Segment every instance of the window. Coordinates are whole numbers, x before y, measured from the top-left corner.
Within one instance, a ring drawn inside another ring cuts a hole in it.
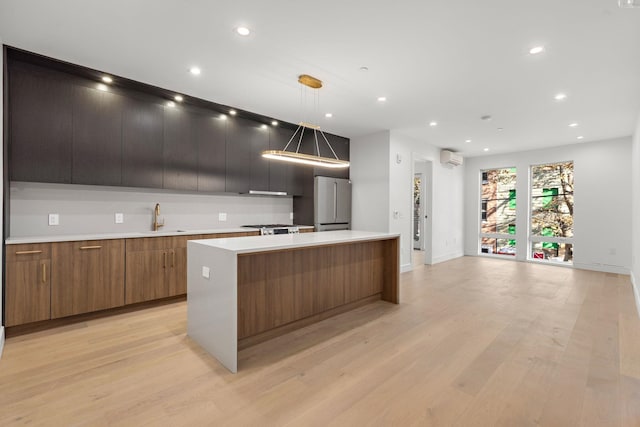
[[[531,258],[534,259],[565,263],[571,263],[573,259],[573,222],[574,202],[573,197],[574,191],[573,162],[556,163],[532,166],[531,171],[531,222],[530,226]]]
[[[480,242],[480,253],[515,256],[516,252],[516,242],[514,238],[516,231],[516,168],[505,168],[481,171],[481,183]]]

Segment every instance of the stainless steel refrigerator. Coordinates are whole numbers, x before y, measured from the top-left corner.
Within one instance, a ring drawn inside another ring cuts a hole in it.
[[[351,180],[345,179],[316,176],[314,182],[314,225],[316,231],[346,230],[351,228]]]

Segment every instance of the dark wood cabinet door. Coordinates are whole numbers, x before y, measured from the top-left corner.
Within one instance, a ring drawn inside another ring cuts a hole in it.
[[[124,103],[123,98],[119,95],[89,87],[75,86],[73,100],[73,118],[72,183],[79,184],[102,185],[121,185],[122,181],[122,111]]]
[[[269,168],[269,191],[283,191],[293,195],[293,184],[290,180],[292,176],[292,163],[275,160],[268,160]],[[293,135],[294,131],[285,128],[271,127],[269,134],[269,150],[283,150],[287,143]],[[295,146],[290,146],[286,151],[295,151]]]
[[[198,191],[213,192],[225,192],[226,158],[226,125],[227,121],[220,118],[216,115],[206,114],[198,114],[194,116],[194,132],[198,147]]]
[[[197,190],[198,180],[198,150],[197,141],[194,134],[193,117],[195,115],[182,106],[164,107],[164,135],[163,156],[164,170],[163,187],[168,189],[189,190]]]
[[[349,140],[341,137],[329,134],[324,134],[331,145],[333,153],[322,137],[319,134],[319,144],[321,151],[321,155],[324,157],[334,158],[334,151],[340,160],[349,160]],[[349,168],[315,168],[315,175],[327,176],[332,177],[349,179]]]
[[[28,67],[9,66],[10,148],[9,149],[10,163],[9,171],[11,180],[16,181],[71,183],[72,102],[73,87],[67,79],[35,71]]]
[[[52,262],[55,267],[52,272],[51,289],[51,317],[55,318],[96,311],[124,305],[125,256],[123,239],[109,240],[52,243]]]
[[[269,134],[268,129],[262,127],[260,123],[238,117],[230,118],[227,126],[226,163],[226,192],[246,193],[252,190],[259,190],[264,191],[269,189],[269,165],[267,160],[261,156],[261,152],[269,148]]]
[[[122,140],[123,149],[122,176],[122,185],[132,187],[163,188],[163,119],[164,109],[162,105],[148,101],[139,100],[134,98],[127,98],[123,113]]]

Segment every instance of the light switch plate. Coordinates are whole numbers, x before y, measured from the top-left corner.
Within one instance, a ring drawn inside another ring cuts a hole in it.
[[[49,226],[55,226],[59,225],[59,214],[55,213],[52,213],[48,215],[48,222]]]
[[[124,214],[122,213],[115,213],[115,223],[118,224],[122,224],[124,221]]]
[[[225,213],[219,213],[219,221],[227,221],[227,214]]]
[[[293,220],[294,219],[294,215],[293,212],[290,212],[289,217],[290,220]]]
[[[211,278],[210,277],[210,268],[205,266],[202,266],[202,276],[207,279]]]

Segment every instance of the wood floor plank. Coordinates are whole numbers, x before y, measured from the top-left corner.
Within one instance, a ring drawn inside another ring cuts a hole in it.
[[[636,312],[628,276],[476,257],[465,257],[432,266],[416,265],[413,271],[401,275],[401,304],[373,303],[240,351],[238,374],[231,374],[186,335],[186,302],[179,301],[8,338],[0,364],[0,426],[42,425],[107,426],[238,426],[350,426],[373,425],[429,426],[472,425],[505,426],[640,426],[640,321]]]

